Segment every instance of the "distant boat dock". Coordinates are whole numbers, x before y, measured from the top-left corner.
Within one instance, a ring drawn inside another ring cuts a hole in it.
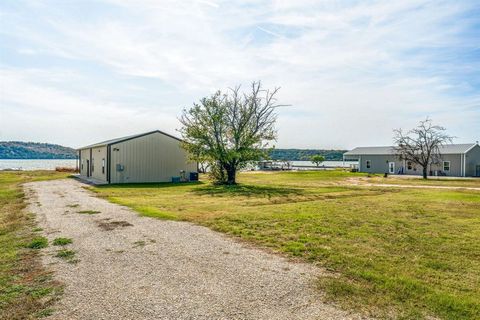
[[[293,161],[271,160],[264,160],[258,162],[257,170],[271,170],[275,171],[280,170],[330,170],[340,168],[353,168],[358,167],[358,161],[324,161],[318,166],[310,161]]]

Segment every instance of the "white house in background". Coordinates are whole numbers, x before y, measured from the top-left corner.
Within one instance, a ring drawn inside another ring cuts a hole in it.
[[[181,147],[182,140],[166,133],[158,130],[149,132],[100,142],[77,149],[79,156],[80,177],[96,183],[135,183],[198,180],[197,162],[188,160],[188,152]]]
[[[343,154],[344,161],[353,160],[359,161],[359,172],[376,173],[402,174],[415,175],[422,175],[422,168],[408,161],[400,160],[395,151],[393,146],[388,146],[384,147],[358,147]],[[480,177],[480,147],[478,143],[466,144],[449,144],[440,148],[441,158],[439,163],[431,165],[428,169],[428,175],[439,175],[463,177]]]

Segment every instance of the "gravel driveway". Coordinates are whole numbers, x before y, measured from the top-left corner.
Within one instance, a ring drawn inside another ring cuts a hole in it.
[[[29,211],[36,213],[39,224],[50,241],[58,237],[72,238],[73,242],[64,248],[75,251],[75,256],[68,259],[54,257],[60,247],[51,245],[43,251],[43,262],[65,286],[65,291],[60,301],[54,306],[55,312],[49,319],[361,319],[359,317],[340,310],[334,306],[323,303],[315,287],[315,279],[323,272],[311,265],[291,262],[283,258],[247,246],[206,228],[183,222],[165,221],[139,216],[129,209],[95,197],[88,191],[83,189],[80,182],[69,179],[25,184],[30,200]],[[99,212],[79,213],[86,210]]]

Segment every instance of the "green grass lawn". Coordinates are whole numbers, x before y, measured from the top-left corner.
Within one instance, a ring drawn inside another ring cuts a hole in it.
[[[381,317],[418,319],[430,315],[445,319],[480,319],[480,191],[429,189],[406,189],[383,187],[354,187],[342,185],[346,179],[366,175],[335,171],[312,172],[242,173],[239,186],[215,186],[205,181],[183,184],[150,184],[106,186],[91,188],[98,194],[116,203],[129,206],[146,216],[168,219],[191,221],[299,259],[317,264],[331,271],[331,275],[318,279],[318,287],[326,293],[326,298],[352,309]]]
[[[62,178],[68,175],[51,171],[26,171],[24,172],[0,172],[0,319],[29,319],[36,316],[40,317],[49,313],[48,305],[55,297],[60,288],[41,267],[38,258],[38,250],[48,245],[47,240],[36,232],[33,218],[25,209],[24,195],[21,184],[26,182]]]

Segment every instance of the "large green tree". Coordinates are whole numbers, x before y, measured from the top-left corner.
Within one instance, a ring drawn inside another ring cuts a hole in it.
[[[205,97],[188,110],[184,110],[180,120],[183,126],[180,131],[184,140],[183,146],[190,154],[193,160],[209,162],[211,174],[217,183],[236,184],[236,173],[248,164],[265,156],[265,150],[270,148],[270,143],[276,139],[275,123],[277,118],[276,109],[280,106],[277,102],[276,95],[279,89],[268,90],[262,89],[261,82],[253,82],[248,92],[240,92],[240,85],[225,92],[218,91],[210,97]]]
[[[325,161],[325,157],[319,154],[311,156],[310,161],[316,165],[318,167],[321,163]]]

